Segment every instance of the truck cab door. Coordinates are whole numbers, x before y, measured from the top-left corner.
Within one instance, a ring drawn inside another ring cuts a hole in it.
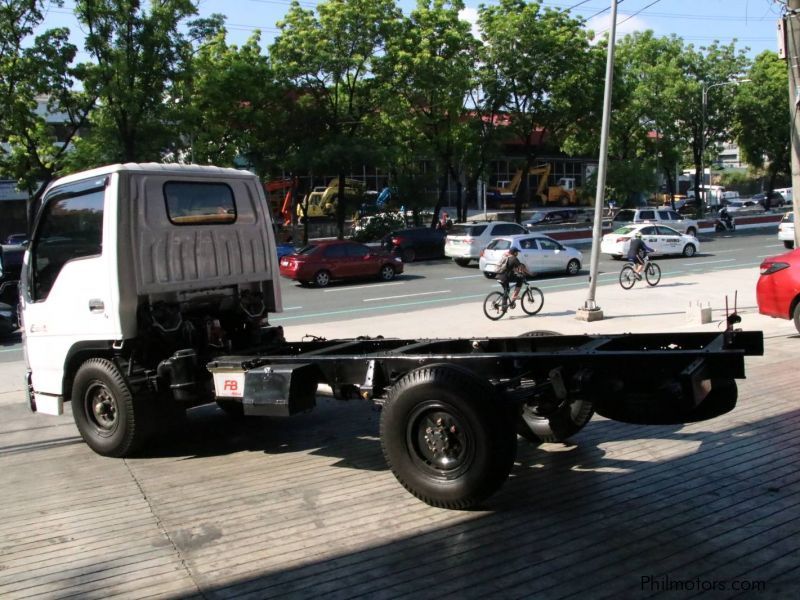
[[[115,287],[116,247],[108,236],[112,235],[104,215],[107,176],[52,189],[45,197],[23,265],[21,304],[27,360],[32,373],[35,392],[59,396],[63,393],[62,386],[64,365],[70,350],[76,343],[100,340],[108,341],[120,339],[120,326],[116,311],[118,291]]]

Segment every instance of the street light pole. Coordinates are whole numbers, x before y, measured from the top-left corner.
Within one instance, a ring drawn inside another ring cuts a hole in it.
[[[602,216],[607,167],[608,141],[609,136],[613,75],[617,11],[618,0],[611,0],[611,14],[605,77],[603,112],[601,126],[600,148],[594,211],[594,217],[590,266],[590,281],[588,297],[583,306],[576,311],[576,318],[580,320],[592,321],[604,319],[602,311],[596,303],[595,298],[599,265],[600,246],[602,231]]]
[[[701,118],[700,147],[701,152],[700,161],[701,168],[700,179],[700,188],[698,191],[698,196],[701,202],[706,202],[707,200],[705,193],[705,169],[704,162],[705,144],[706,142],[705,137],[706,115],[707,109],[708,91],[715,87],[729,85],[737,85],[744,82],[749,82],[751,79],[737,79],[728,81],[715,83],[710,85],[703,84],[702,91],[702,114]]]

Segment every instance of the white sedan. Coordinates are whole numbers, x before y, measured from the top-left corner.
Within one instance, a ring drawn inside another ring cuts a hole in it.
[[[655,255],[664,255],[675,254],[690,257],[695,255],[699,250],[700,244],[697,238],[687,234],[683,234],[669,227],[661,225],[636,224],[624,226],[610,233],[603,236],[601,243],[601,252],[608,254],[615,258],[623,258],[627,256],[629,245],[636,232],[641,232],[644,243],[653,250]]]
[[[563,272],[573,276],[579,273],[582,265],[582,253],[574,248],[561,245],[558,241],[541,234],[525,234],[497,238],[493,239],[482,252],[479,261],[479,267],[486,277],[495,278],[498,264],[512,246],[519,249],[519,258],[529,271],[535,274],[550,272]]]

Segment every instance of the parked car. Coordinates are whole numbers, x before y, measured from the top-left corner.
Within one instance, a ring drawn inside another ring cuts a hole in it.
[[[790,249],[794,248],[795,232],[794,212],[787,212],[784,216],[779,225],[778,230],[778,239],[783,242],[785,248]]]
[[[482,252],[479,261],[479,267],[486,277],[495,278],[497,267],[504,255],[513,247],[519,249],[518,259],[534,274],[549,272],[564,272],[570,275],[577,275],[580,271],[583,259],[581,252],[574,248],[562,245],[557,241],[547,236],[540,234],[528,234],[503,237],[492,240]]]
[[[319,287],[326,287],[332,280],[376,277],[384,281],[390,281],[398,274],[403,273],[403,264],[401,258],[393,256],[382,250],[371,248],[363,244],[346,240],[331,240],[311,243],[298,251],[280,259],[279,267],[281,276],[298,281],[301,285],[314,284]]]
[[[668,207],[662,207],[658,208],[621,209],[614,216],[612,220],[612,227],[619,227],[626,224],[637,224],[641,223],[662,224],[692,236],[696,236],[698,229],[697,221],[691,219]]]
[[[383,238],[382,245],[388,252],[393,252],[401,257],[404,263],[410,263],[417,259],[440,258],[444,256],[445,239],[448,233],[444,230],[428,227],[419,227],[392,231]]]
[[[773,317],[793,320],[796,328],[800,333],[800,249],[796,249],[790,252],[764,259],[760,266],[760,274],[756,291],[759,313]]]
[[[17,314],[18,284],[20,265],[17,261],[17,257],[21,261],[21,252],[18,257],[11,249],[15,246],[0,246],[0,337],[4,337],[15,331],[18,327]]]
[[[531,214],[530,218],[521,222],[521,225],[529,229],[535,226],[555,224],[581,222],[579,223],[591,222],[592,218],[592,214],[588,211],[572,208],[563,209],[535,211]]]
[[[489,243],[495,237],[528,233],[527,229],[517,223],[500,221],[474,221],[469,223],[457,224],[449,229],[445,244],[445,255],[452,258],[460,266],[466,267],[472,260],[480,259],[480,253]]]
[[[785,201],[784,197],[777,191],[775,190],[769,193],[769,201],[770,207],[779,207],[784,205]],[[749,200],[756,202],[766,208],[767,196],[767,192],[763,192],[753,195]]]
[[[626,257],[631,240],[637,231],[641,232],[644,243],[654,250],[654,255],[666,255],[675,254],[690,257],[695,255],[699,251],[700,243],[696,237],[687,234],[683,234],[669,227],[663,225],[635,224],[621,227],[611,233],[604,235],[601,241],[601,252],[611,255],[615,259]]]
[[[297,250],[293,243],[286,242],[284,243],[280,243],[276,244],[277,255],[279,259],[287,255],[294,253]]]
[[[749,199],[747,200],[735,200],[728,202],[725,206],[729,213],[737,213],[738,215],[757,214],[765,212],[765,208],[755,200]]]
[[[773,190],[778,193],[783,197],[785,205],[793,205],[793,190],[792,186],[787,188],[781,188]]]
[[[15,234],[10,234],[5,240],[4,244],[9,245],[25,245],[28,240],[28,235],[24,233],[17,233]]]

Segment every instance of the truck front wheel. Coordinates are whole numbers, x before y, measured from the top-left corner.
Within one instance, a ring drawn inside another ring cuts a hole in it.
[[[96,358],[85,361],[76,372],[72,388],[72,410],[74,420],[83,439],[94,451],[103,456],[120,457],[128,456],[141,446],[148,433],[145,399],[135,397],[121,373],[114,363],[107,359]]]
[[[502,486],[512,468],[516,451],[516,436],[511,418],[497,402],[491,386],[470,371],[450,365],[433,365],[415,369],[404,376],[392,387],[381,415],[380,428],[383,453],[395,477],[413,495],[432,506],[454,509],[465,509],[476,505]]]

